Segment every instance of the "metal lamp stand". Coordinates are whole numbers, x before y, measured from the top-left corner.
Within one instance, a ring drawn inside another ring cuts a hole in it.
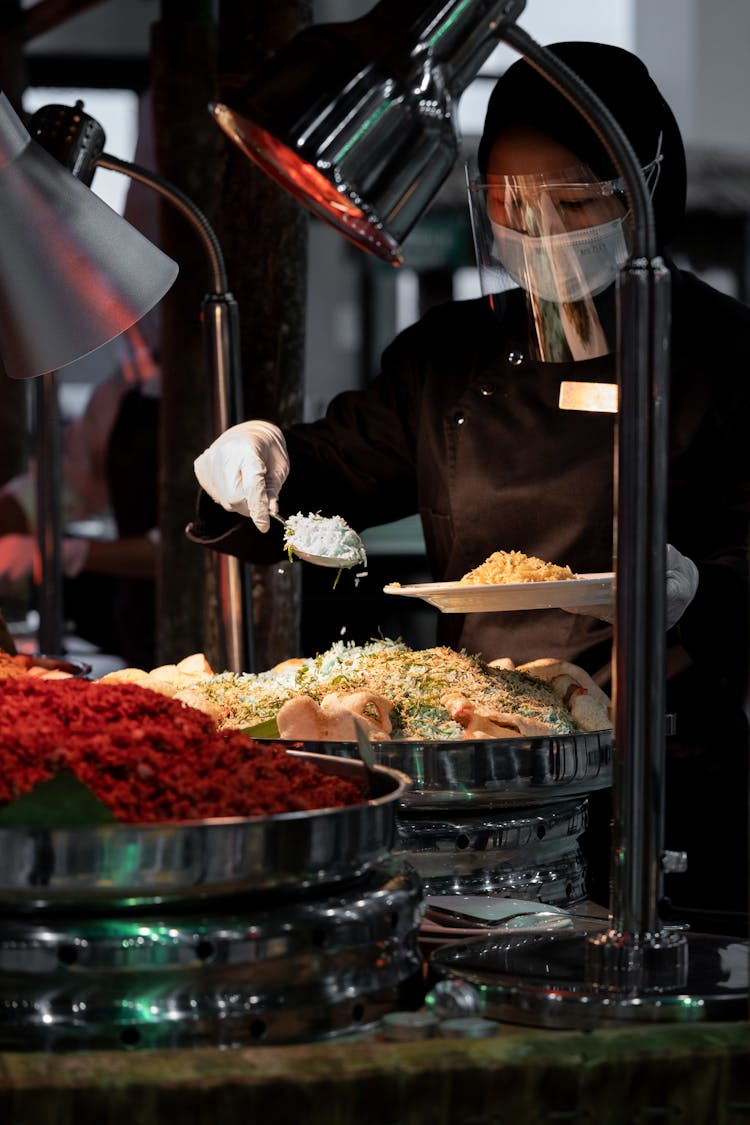
[[[119,172],[157,191],[182,213],[196,231],[208,256],[212,286],[203,301],[202,312],[212,395],[213,432],[217,436],[243,417],[240,361],[238,308],[228,287],[225,263],[218,239],[206,216],[183,192],[156,173],[103,152],[105,137],[101,125],[84,111],[80,100],[74,107],[50,105],[36,111],[30,126],[33,136],[77,178],[89,186],[97,167]],[[234,557],[216,552],[214,559],[219,609],[219,642],[223,667],[232,672],[253,671],[255,666],[251,579],[248,568]],[[42,551],[42,622],[47,618],[52,629],[60,616],[60,551],[59,504],[55,504],[48,471],[44,488],[48,501],[44,506],[44,516],[40,521],[40,544]],[[40,453],[48,448],[51,462],[55,460],[49,429],[43,426],[43,409],[38,420]]]
[[[204,296],[202,310],[206,347],[206,358],[210,374],[212,393],[213,431],[216,437],[243,418],[242,389],[240,373],[239,316],[236,300],[229,291],[224,259],[218,239],[205,215],[186,195],[159,175],[136,164],[102,152],[95,160],[95,166],[122,173],[152,188],[178,208],[198,233],[209,259],[212,277],[212,290]],[[214,560],[220,618],[219,625],[223,667],[232,672],[255,671],[255,662],[251,580],[247,566],[235,557],[215,552]]]
[[[604,933],[570,932],[542,933],[448,947],[432,956],[436,972],[473,982],[482,990],[488,1014],[512,1021],[555,1027],[588,1027],[611,1021],[673,1021],[747,1018],[748,943],[736,938],[689,933],[662,927],[657,913],[666,856],[662,849],[665,757],[665,581],[670,300],[670,274],[657,256],[652,204],[638,162],[629,142],[606,108],[567,66],[514,25],[503,29],[501,35],[576,106],[603,142],[624,181],[634,222],[634,253],[620,277],[618,370],[619,408],[615,462],[616,490],[614,705],[613,829],[610,920]]]
[[[37,587],[39,622],[37,644],[40,654],[54,656],[63,655],[63,612],[61,551],[62,547],[61,460],[57,372],[47,372],[36,380],[34,390],[34,447],[36,455],[36,537],[40,569]]]

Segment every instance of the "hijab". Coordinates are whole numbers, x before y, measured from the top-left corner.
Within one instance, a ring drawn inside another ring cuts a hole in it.
[[[663,248],[677,232],[684,219],[686,199],[686,165],[683,141],[675,118],[643,62],[630,52],[615,46],[590,42],[564,42],[550,45],[546,48],[572,69],[609,109],[628,138],[642,166],[646,167],[660,154],[659,173],[653,195],[654,216],[659,247]],[[511,66],[498,80],[490,97],[477,156],[480,171],[485,174],[491,146],[497,135],[509,126],[522,125],[544,132],[573,151],[602,179],[612,179],[618,174],[598,137],[578,110],[549,81],[522,58]]]

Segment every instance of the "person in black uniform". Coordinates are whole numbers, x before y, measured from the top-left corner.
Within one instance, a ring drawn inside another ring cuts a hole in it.
[[[268,519],[281,491],[284,512],[311,511],[340,515],[359,530],[419,512],[435,580],[456,580],[495,551],[516,549],[585,574],[611,570],[613,546],[613,415],[559,409],[560,383],[614,383],[615,278],[627,257],[628,215],[616,172],[587,122],[523,59],[501,76],[488,105],[471,202],[485,297],[433,307],[384,351],[381,372],[366,389],[338,395],[322,420],[281,431],[269,421],[248,421],[227,431],[195,460],[201,491],[190,536],[200,543],[262,563],[283,555],[281,527]],[[667,587],[669,709],[677,715],[678,732],[668,746],[666,847],[689,851],[689,873],[666,878],[674,915],[699,925],[743,928],[747,894],[747,788],[748,518],[750,511],[750,383],[745,374],[750,336],[750,310],[667,260],[672,274],[672,320]],[[685,153],[675,118],[640,59],[619,48],[591,43],[562,43],[550,47],[595,91],[618,119],[641,162],[652,196],[661,253],[678,230],[686,207]],[[492,659],[509,656],[515,663],[557,656],[580,665],[608,686],[612,625],[590,615],[545,611],[440,616],[438,641]],[[593,896],[605,902],[609,854],[600,823],[593,823],[588,847]]]

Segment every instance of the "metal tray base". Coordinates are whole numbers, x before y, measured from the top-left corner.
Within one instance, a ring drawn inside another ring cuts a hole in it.
[[[587,980],[585,969],[587,934],[578,932],[491,939],[444,947],[434,953],[429,964],[436,976],[456,978],[480,988],[485,1004],[485,1016],[502,1021],[549,1028],[584,1030],[626,1022],[649,1023],[739,1020],[747,1020],[749,943],[736,938],[687,933],[687,978],[676,987],[647,992],[636,989],[618,992],[597,987]]]
[[[422,984],[421,961],[416,944],[422,909],[421,885],[417,874],[391,858],[363,879],[332,892],[230,911],[179,913],[167,910],[119,914],[105,918],[3,919],[0,923],[0,1050],[27,1050],[268,1045],[310,1041],[362,1030],[396,1007],[405,1006],[404,992]]]
[[[396,854],[414,866],[422,878],[427,894],[468,894],[487,893],[550,903],[564,906],[581,901],[585,894],[585,865],[577,839],[587,824],[587,801],[583,799],[528,809],[492,809],[481,812],[452,810],[441,817],[423,810],[401,810],[398,816]]]

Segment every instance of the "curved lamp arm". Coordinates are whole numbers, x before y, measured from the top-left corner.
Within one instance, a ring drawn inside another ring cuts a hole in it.
[[[109,170],[120,172],[132,179],[152,188],[176,207],[191,224],[201,239],[209,261],[213,277],[213,292],[223,294],[229,289],[223,253],[217,236],[205,214],[187,195],[160,175],[136,163],[123,160],[105,152],[95,159],[96,166]]]
[[[156,191],[180,211],[198,235],[206,253],[211,275],[211,290],[203,300],[203,322],[206,341],[206,358],[212,393],[213,430],[216,436],[242,417],[242,407],[238,311],[235,299],[228,290],[226,269],[220,243],[208,219],[184,192],[155,172],[103,152],[104,133],[99,123],[84,112],[82,101],[74,106],[47,106],[38,111],[32,120],[34,138],[78,179],[88,186],[97,167],[122,173]],[[215,558],[220,624],[221,661],[228,670],[237,672],[254,670],[254,651],[251,589],[247,569],[234,557],[218,554]],[[53,527],[56,494],[55,471],[51,467],[47,473],[39,476],[40,510],[47,513],[47,522],[40,544],[42,548],[42,584],[45,589],[56,590],[59,607],[59,527]],[[56,462],[47,426],[40,436],[40,443],[48,446],[46,462]],[[57,609],[51,616],[60,617]]]
[[[95,159],[95,166],[122,173],[154,190],[180,211],[199,236],[209,262],[212,278],[212,290],[203,299],[203,322],[206,341],[206,354],[212,393],[213,432],[217,436],[243,417],[239,340],[239,314],[235,299],[229,291],[224,258],[218,238],[205,214],[186,194],[159,174],[105,153]],[[215,553],[214,557],[220,618],[219,637],[222,664],[229,672],[255,671],[251,580],[242,561],[222,553]]]

